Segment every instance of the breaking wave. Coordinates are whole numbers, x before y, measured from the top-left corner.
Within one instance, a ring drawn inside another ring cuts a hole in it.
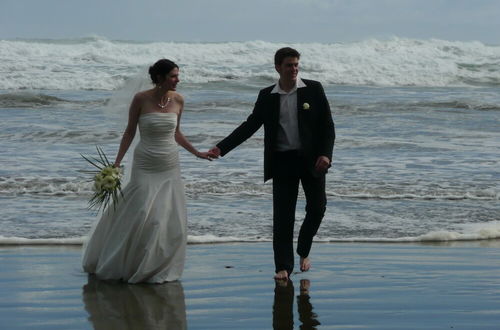
[[[126,80],[158,59],[158,54],[176,61],[181,66],[183,82],[196,84],[223,81],[274,81],[275,73],[271,66],[274,51],[285,44],[259,41],[215,43],[158,42],[148,43],[113,41],[102,38],[84,38],[64,41],[52,40],[0,40],[0,70],[5,78],[0,81],[0,90],[114,90],[119,88]],[[327,84],[388,86],[500,86],[500,46],[486,45],[480,42],[463,42],[432,39],[424,40],[395,38],[388,40],[368,40],[350,43],[297,43],[292,45],[302,53],[301,69],[304,77],[310,76]],[[53,101],[42,98],[41,102]]]

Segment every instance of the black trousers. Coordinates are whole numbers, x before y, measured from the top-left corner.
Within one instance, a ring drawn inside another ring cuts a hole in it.
[[[293,237],[294,231],[295,215],[299,186],[300,182],[302,185],[306,200],[306,214],[298,235],[297,252],[301,257],[308,257],[312,244],[313,238],[316,234],[323,218],[326,208],[325,175],[316,173],[312,169],[313,164],[297,152],[292,151],[288,152],[276,152],[273,179],[273,244],[275,267],[276,272],[285,270],[291,275],[294,265]]]

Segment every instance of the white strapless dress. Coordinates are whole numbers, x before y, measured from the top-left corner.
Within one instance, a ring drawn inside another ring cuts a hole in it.
[[[112,206],[106,210],[91,232],[89,238],[84,247],[82,264],[84,271],[96,275],[98,279],[119,280],[131,283],[147,282],[156,283],[178,280],[183,272],[187,240],[186,227],[187,222],[184,186],[180,175],[178,149],[174,136],[177,123],[177,115],[173,113],[163,113],[155,112],[141,115],[138,123],[141,139],[134,151],[132,171],[130,181],[123,190],[124,198],[117,203],[115,211]]]

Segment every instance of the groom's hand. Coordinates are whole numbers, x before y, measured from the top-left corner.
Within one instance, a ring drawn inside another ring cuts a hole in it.
[[[220,149],[216,146],[215,146],[208,151],[208,152],[211,156],[213,158],[219,158],[219,157],[221,153]]]
[[[327,170],[330,166],[330,161],[328,157],[324,156],[319,156],[317,159],[315,166],[315,170],[320,173],[323,173],[327,171]]]

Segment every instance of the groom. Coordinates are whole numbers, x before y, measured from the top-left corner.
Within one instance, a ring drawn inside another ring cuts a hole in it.
[[[299,232],[297,252],[300,257],[300,271],[307,271],[311,267],[309,256],[313,238],[319,227],[326,209],[325,175],[331,164],[335,133],[330,107],[321,84],[316,81],[298,78],[300,54],[294,49],[287,47],[278,50],[275,54],[275,68],[279,75],[279,82],[261,90],[252,112],[247,119],[228,136],[209,151],[216,156],[223,156],[253,135],[264,124],[264,180],[273,179],[273,246],[276,276],[276,280],[286,280],[292,272],[294,264],[293,240],[295,213],[299,186],[301,182],[306,198],[306,215]]]

